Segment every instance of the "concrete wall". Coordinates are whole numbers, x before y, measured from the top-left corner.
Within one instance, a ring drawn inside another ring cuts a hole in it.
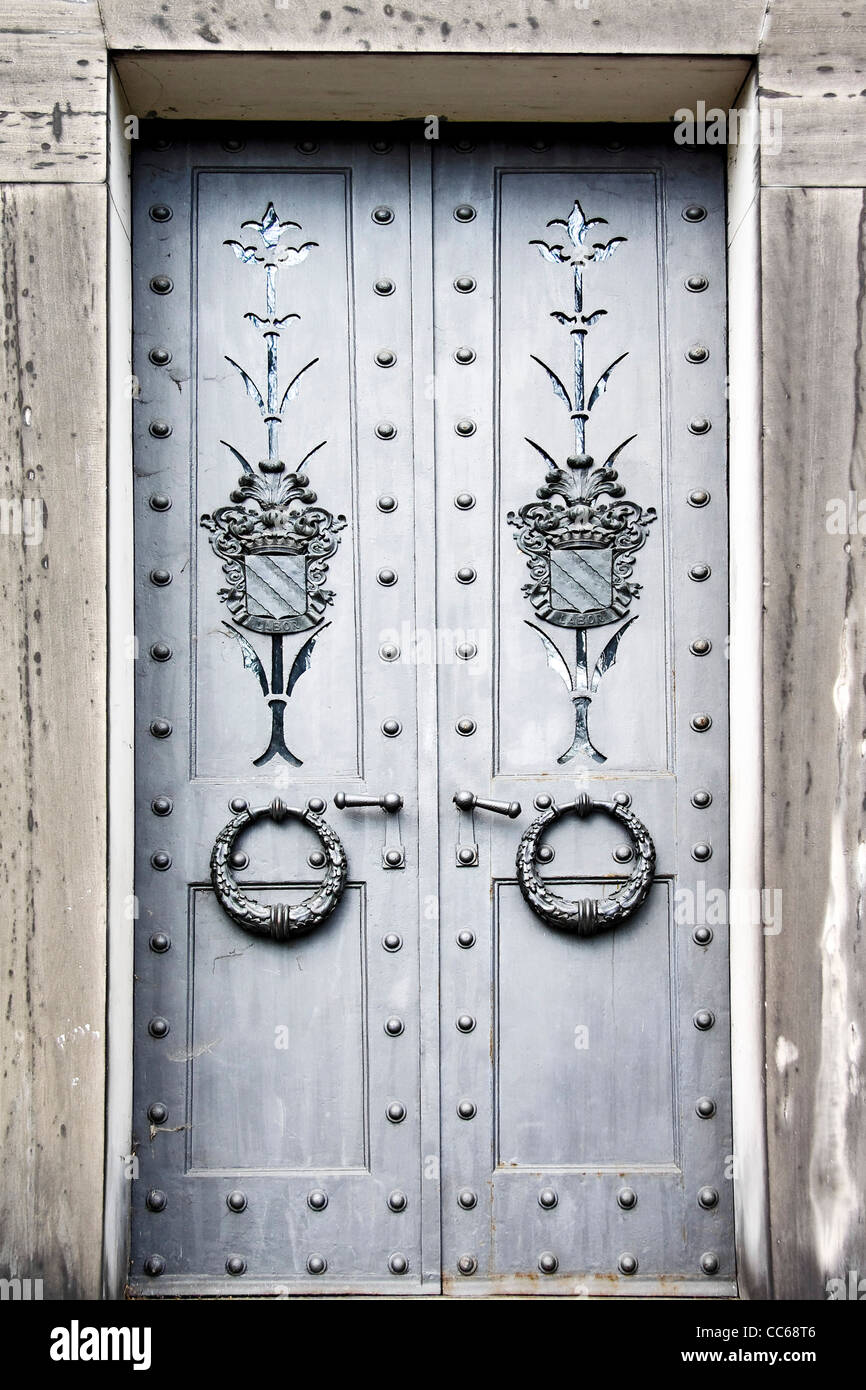
[[[827,530],[827,502],[866,492],[863,425],[866,141],[866,11],[852,0],[588,0],[438,1],[418,12],[393,4],[324,7],[328,0],[141,3],[137,0],[6,0],[0,19],[0,209],[4,286],[3,498],[38,499],[42,521],[0,536],[0,573],[7,638],[0,674],[0,718],[6,755],[0,813],[4,880],[0,1274],[44,1278],[46,1297],[100,1297],[106,1080],[107,840],[108,313],[106,287],[110,226],[117,250],[125,235],[123,210],[109,194],[108,54],[112,55],[135,114],[261,116],[363,114],[364,61],[391,61],[375,78],[390,115],[504,115],[491,101],[510,71],[511,108],[539,118],[659,119],[693,98],[732,100],[748,59],[757,58],[758,98],[765,125],[758,195],[742,213],[746,233],[761,206],[760,280],[763,305],[764,727],[763,884],[783,891],[784,928],[760,941],[766,987],[766,1103],[773,1290],[778,1298],[822,1298],[826,1281],[866,1267],[862,1179],[866,1145],[861,1056],[866,968],[858,951],[864,868],[864,581],[862,536]],[[581,82],[562,77],[563,55],[582,55]],[[114,437],[123,439],[123,406],[112,378]],[[110,308],[115,339],[129,323],[126,303]],[[748,1271],[751,1292],[766,1291],[769,1269]],[[109,1173],[121,1162],[116,1133],[109,1140]],[[345,86],[360,71],[359,90],[346,109]],[[413,52],[427,56],[405,76]]]

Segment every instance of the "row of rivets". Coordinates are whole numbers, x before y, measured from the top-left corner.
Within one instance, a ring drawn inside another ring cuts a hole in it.
[[[144,1263],[144,1272],[151,1277],[160,1277],[166,1269],[166,1262],[162,1256],[155,1254],[147,1257]],[[620,1273],[626,1276],[632,1276],[637,1273],[639,1266],[637,1258],[631,1253],[625,1252],[618,1258],[617,1267]],[[225,1264],[226,1273],[234,1277],[242,1276],[248,1269],[246,1260],[240,1254],[227,1257]],[[548,1275],[556,1273],[560,1263],[554,1253],[546,1251],[539,1256],[537,1266],[542,1273]],[[327,1272],[328,1265],[325,1257],[318,1254],[311,1254],[306,1261],[306,1269],[311,1275],[320,1276]],[[401,1276],[408,1272],[409,1264],[407,1257],[396,1251],[388,1260],[388,1267],[391,1273]],[[463,1276],[471,1276],[477,1272],[478,1264],[475,1256],[466,1254],[457,1259],[457,1269]],[[719,1258],[714,1252],[705,1252],[700,1258],[700,1267],[706,1275],[715,1275],[719,1268]]]
[[[709,349],[703,344],[698,343],[691,346],[686,352],[686,359],[693,364],[701,364],[707,361],[710,355]],[[708,278],[702,274],[693,274],[684,279],[685,288],[692,293],[703,293],[709,286]],[[708,490],[696,487],[688,495],[687,500],[689,505],[695,508],[703,508],[709,504],[711,496]],[[682,210],[682,217],[691,224],[703,221],[707,215],[706,208],[693,203]],[[704,582],[711,577],[711,568],[708,564],[701,562],[691,566],[688,577],[695,582]],[[706,713],[699,713],[692,716],[690,723],[692,729],[699,733],[707,732],[712,725],[712,717]],[[705,417],[695,417],[689,421],[688,430],[696,435],[703,435],[711,430],[711,422]],[[694,845],[691,852],[694,859],[699,862],[706,862],[712,856],[712,848],[708,843],[702,842]],[[709,639],[697,638],[690,645],[690,651],[697,656],[704,656],[712,649]],[[700,810],[711,804],[712,798],[709,792],[701,790],[692,795],[692,804]],[[698,940],[696,932],[693,939]]]
[[[709,280],[703,274],[693,274],[686,279],[685,286],[690,293],[701,293],[708,288]],[[701,1031],[708,1031],[716,1020],[710,1010],[703,1009],[696,1012],[693,1018],[694,1026]],[[688,504],[698,509],[708,505],[711,499],[707,489],[694,489],[688,496]],[[709,359],[709,351],[704,345],[694,344],[686,353],[687,360],[695,364],[702,363]],[[718,1203],[718,1193],[711,1187],[702,1188],[698,1196],[699,1205],[708,1210]],[[683,218],[691,223],[705,220],[707,210],[699,205],[690,205],[683,210]],[[704,809],[712,803],[711,793],[703,788],[693,792],[691,802],[698,809]],[[710,1118],[715,1112],[715,1104],[709,1097],[703,1097],[697,1102],[696,1111],[701,1118]],[[697,714],[691,718],[691,727],[697,732],[705,732],[713,725],[709,714]],[[704,862],[712,856],[712,847],[704,841],[692,847],[692,857],[699,862]],[[698,435],[707,433],[711,427],[710,421],[704,417],[695,417],[689,423],[688,430]],[[689,570],[690,578],[701,583],[710,577],[710,566],[698,563]],[[711,649],[711,642],[704,637],[691,642],[690,649],[695,656],[705,656]],[[693,940],[700,945],[707,945],[712,939],[712,931],[707,927],[697,927],[693,934]],[[715,1255],[708,1253],[702,1257],[701,1265],[705,1273],[715,1273],[718,1268],[718,1261]]]

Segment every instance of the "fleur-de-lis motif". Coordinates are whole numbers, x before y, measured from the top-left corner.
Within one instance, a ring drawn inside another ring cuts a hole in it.
[[[588,707],[603,675],[614,664],[623,634],[636,618],[627,613],[641,586],[631,581],[635,552],[644,546],[655,511],[625,499],[626,490],[613,465],[618,456],[637,436],[633,434],[616,446],[599,469],[586,451],[586,431],[592,410],[605,393],[613,373],[628,354],[623,352],[601,372],[590,391],[586,390],[585,356],[587,335],[607,312],[604,308],[584,313],[584,275],[587,267],[607,261],[628,240],[622,236],[587,244],[590,229],[609,225],[604,217],[587,218],[577,199],[567,219],[553,218],[546,226],[565,228],[571,249],[537,239],[530,241],[546,261],[572,268],[573,313],[555,309],[550,316],[569,332],[572,342],[572,382],[568,387],[559,374],[536,354],[530,356],[545,373],[556,397],[567,408],[574,433],[574,450],[562,465],[538,442],[525,438],[547,464],[547,473],[536,500],[507,515],[519,547],[527,556],[531,581],[522,588],[540,619],[554,626],[575,628],[576,653],[573,671],[551,637],[529,622],[541,639],[548,665],[561,676],[574,702],[575,728],[573,743],[557,761],[564,763],[580,753],[598,762],[606,759],[591,743],[588,727]],[[601,652],[589,677],[587,630],[615,623],[626,619]]]
[[[322,620],[335,595],[324,583],[328,573],[328,558],[336,552],[346,520],[321,507],[303,468],[327,441],[315,443],[289,473],[280,455],[280,431],[287,407],[298,397],[305,374],[320,361],[316,356],[294,372],[285,388],[280,391],[279,346],[283,326],[301,316],[293,312],[277,315],[276,288],[279,267],[299,265],[319,243],[310,240],[298,246],[280,244],[290,230],[301,231],[301,224],[291,220],[281,221],[271,201],[261,219],[244,221],[241,230],[257,233],[260,245],[228,239],[224,242],[242,263],[265,267],[266,315],[249,312],[244,317],[261,329],[266,348],[266,385],[262,390],[243,366],[226,354],[225,361],[239,374],[248,397],[257,405],[268,432],[268,457],[257,462],[258,474],[243,454],[228,441],[222,441],[243,469],[229,504],[201,517],[201,525],[211,532],[211,547],[222,561],[228,586],[219,592],[237,626],[271,636],[271,679],[252,644],[233,624],[224,624],[241,646],[244,665],[255,677],[271,709],[271,738],[267,749],[254,763],[259,766],[276,756],[296,765],[301,762],[286,746],[284,734],[285,706],[298,679],[309,667],[317,637],[329,625]],[[286,681],[283,671],[283,636],[316,628],[297,653]]]

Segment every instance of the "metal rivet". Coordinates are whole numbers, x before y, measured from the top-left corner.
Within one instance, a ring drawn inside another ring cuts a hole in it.
[[[399,1124],[406,1118],[406,1108],[401,1102],[393,1102],[387,1107],[386,1114],[388,1120],[394,1124]]]
[[[476,287],[476,280],[470,276],[459,276],[454,281],[454,287],[459,293],[466,294],[473,292]]]
[[[160,1102],[153,1102],[147,1112],[149,1120],[154,1124],[164,1124],[168,1117],[168,1110],[165,1104]]]
[[[370,148],[374,153],[381,154],[389,153],[393,147],[389,141],[382,139],[378,139],[370,142]]]
[[[478,649],[476,644],[468,642],[459,644],[455,650],[456,654],[460,660],[467,661],[475,657],[477,654]]]
[[[150,949],[155,953],[160,954],[167,952],[170,948],[171,944],[171,938],[165,933],[161,932],[157,932],[150,937],[149,944]]]
[[[706,1252],[701,1257],[700,1263],[703,1273],[709,1275],[713,1275],[718,1272],[720,1265],[718,1257],[714,1252]]]
[[[628,1253],[624,1253],[619,1257],[618,1264],[618,1269],[623,1275],[630,1276],[634,1275],[638,1269],[638,1263],[637,1258],[632,1254]]]
[[[690,651],[697,656],[703,656],[708,654],[712,648],[712,644],[709,639],[704,638],[700,638],[694,640],[690,645]]]
[[[713,933],[710,927],[706,926],[698,926],[693,933],[693,939],[695,943],[701,946],[709,945],[713,938]]]
[[[313,1254],[306,1260],[306,1267],[309,1273],[316,1276],[324,1274],[327,1270],[327,1260],[322,1256],[317,1254]]]
[[[307,862],[310,867],[314,869],[319,869],[323,868],[326,862],[326,856],[322,850],[313,850],[307,857]]]
[[[170,571],[163,569],[155,569],[150,572],[150,580],[155,586],[164,587],[171,583],[172,576]]]
[[[404,1024],[402,1019],[396,1016],[392,1016],[385,1021],[384,1030],[387,1035],[394,1037],[401,1035],[404,1031]]]
[[[150,206],[149,213],[150,218],[156,222],[163,223],[172,219],[172,209],[166,205],[162,204]]]
[[[625,148],[625,143],[615,140],[605,145],[605,149],[611,152],[622,152]]]
[[[477,862],[477,853],[476,849],[470,846],[463,846],[457,850],[457,862],[462,866],[474,866]]]
[[[629,793],[621,792],[615,795],[613,799],[615,805],[624,808],[628,808],[632,802],[632,797]]]
[[[164,1191],[157,1189],[153,1189],[148,1192],[146,1199],[146,1206],[150,1211],[158,1213],[164,1211],[167,1205],[167,1197]]]
[[[383,568],[377,572],[377,582],[384,587],[390,587],[397,583],[397,574],[393,569]]]
[[[692,566],[689,571],[689,577],[696,582],[703,582],[709,578],[711,574],[711,568],[705,561]]]
[[[469,437],[476,432],[476,424],[472,419],[464,418],[457,421],[454,427],[457,434],[462,437]]]
[[[471,567],[467,566],[461,568],[457,571],[455,576],[458,582],[464,585],[468,585],[473,583],[477,577],[475,569]]]
[[[404,867],[405,863],[404,850],[394,848],[384,852],[383,856],[384,864],[389,868],[395,869]]]
[[[698,842],[692,848],[691,853],[693,858],[699,862],[704,862],[708,860],[712,857],[712,846],[705,842]]]
[[[245,141],[238,138],[231,138],[222,142],[222,148],[228,152],[232,153],[242,151],[245,147]]]
[[[617,1194],[617,1202],[620,1208],[627,1211],[635,1208],[638,1200],[636,1192],[631,1187],[623,1187]]]
[[[458,1205],[465,1210],[471,1210],[477,1205],[477,1196],[475,1192],[469,1189],[464,1189],[458,1194],[457,1199]]]
[[[323,1190],[317,1189],[310,1192],[307,1197],[307,1204],[311,1210],[318,1212],[324,1210],[328,1204],[328,1196]]]
[[[156,366],[163,366],[168,365],[172,359],[172,355],[170,351],[164,348],[152,348],[148,355],[150,362]]]
[[[530,142],[528,148],[536,152],[542,152],[546,151],[550,148],[550,144],[548,142],[541,139],[537,139]]]
[[[163,663],[169,660],[172,655],[172,648],[163,642],[153,643],[149,650],[151,658],[158,662]]]
[[[709,282],[706,276],[700,274],[696,274],[688,277],[685,281],[685,286],[691,293],[699,293],[705,291],[708,287]]]
[[[402,1275],[406,1273],[408,1269],[408,1260],[402,1253],[393,1253],[389,1259],[388,1264],[389,1269],[393,1274]]]
[[[151,857],[150,861],[153,868],[158,871],[163,872],[171,867],[172,860],[170,855],[165,851],[156,851]]]
[[[543,1209],[548,1210],[555,1208],[558,1203],[558,1196],[555,1190],[551,1188],[545,1188],[540,1191],[538,1195],[538,1203]]]
[[[155,294],[164,295],[171,293],[173,286],[173,282],[170,277],[163,275],[158,275],[151,278],[150,283],[150,288]]]
[[[689,422],[688,427],[689,431],[696,435],[702,435],[708,433],[711,429],[711,421],[705,417],[693,417]]]
[[[693,364],[700,364],[706,362],[710,355],[709,350],[704,344],[694,344],[686,351],[686,359]]]
[[[472,152],[475,148],[474,143],[466,139],[462,139],[455,142],[451,145],[452,149],[459,152]]]
[[[229,856],[229,863],[232,869],[238,870],[242,870],[247,868],[249,864],[249,856],[241,850],[234,850]]]
[[[694,1026],[701,1031],[708,1031],[714,1026],[715,1020],[715,1015],[711,1010],[703,1009],[696,1012],[693,1018]]]
[[[381,731],[386,737],[393,738],[399,736],[402,730],[402,725],[399,720],[391,718],[384,721],[381,726]]]
[[[613,852],[612,856],[615,861],[619,863],[628,863],[633,857],[633,851],[630,845],[625,844],[617,847]]]
[[[464,1100],[459,1103],[457,1107],[457,1113],[460,1118],[468,1121],[475,1117],[477,1110],[476,1106],[471,1100]]]
[[[698,732],[704,732],[708,731],[712,724],[712,720],[710,714],[702,713],[693,716],[690,722],[692,729]]]
[[[546,810],[550,808],[552,804],[552,797],[547,794],[539,794],[534,800],[534,805],[537,810]]]
[[[716,1112],[716,1104],[710,1097],[702,1097],[698,1099],[695,1108],[698,1116],[705,1119],[713,1117]]]
[[[707,215],[707,210],[702,206],[694,204],[685,207],[682,212],[683,219],[689,222],[694,223],[699,222],[705,219]]]
[[[376,353],[375,358],[376,364],[383,368],[389,368],[396,364],[397,358],[395,353],[389,349],[382,349]]]
[[[701,1188],[698,1193],[697,1200],[700,1207],[706,1210],[711,1210],[717,1206],[719,1199],[719,1194],[717,1190],[710,1186],[706,1186]]]
[[[712,796],[710,792],[704,789],[698,789],[693,794],[691,798],[691,804],[698,809],[704,809],[710,805],[712,801]]]
[[[151,1036],[158,1039],[164,1038],[170,1031],[170,1027],[169,1023],[164,1017],[156,1016],[149,1021],[148,1030]]]
[[[458,1258],[457,1263],[457,1268],[460,1274],[464,1276],[470,1276],[476,1273],[478,1266],[477,1260],[473,1255],[465,1254]]]
[[[471,205],[463,204],[456,207],[453,213],[454,219],[462,223],[468,223],[475,219],[476,215],[476,211]]]
[[[392,662],[398,659],[400,652],[399,647],[391,643],[386,643],[379,647],[379,655],[381,659],[388,662]]]
[[[382,296],[389,296],[394,293],[396,287],[394,281],[388,278],[381,278],[376,281],[373,287],[376,294]]]
[[[375,432],[378,437],[383,440],[391,440],[396,437],[397,431],[397,427],[393,422],[387,421],[381,421],[376,425]]]
[[[465,1034],[473,1031],[476,1025],[475,1018],[467,1014],[463,1014],[456,1019],[456,1026],[458,1030]]]
[[[538,1263],[538,1267],[541,1272],[548,1275],[555,1273],[557,1271],[559,1263],[557,1258],[552,1252],[544,1252],[539,1256]]]
[[[379,510],[385,513],[393,512],[398,507],[397,499],[390,495],[382,495],[377,500],[377,506]]]
[[[464,493],[457,494],[454,500],[456,507],[461,510],[467,510],[472,509],[475,505],[475,497],[470,493]]]
[[[408,1204],[406,1194],[400,1190],[393,1190],[390,1194],[387,1200],[387,1204],[392,1211],[398,1213],[402,1212],[406,1209]]]
[[[474,933],[468,929],[463,929],[457,935],[456,940],[458,945],[463,949],[468,949],[474,946],[476,938]]]
[[[167,719],[160,718],[152,721],[149,727],[151,733],[155,738],[162,739],[169,737],[172,732],[172,725]]]
[[[327,807],[326,801],[320,797],[310,797],[307,802],[307,809],[314,814],[318,815],[323,814]]]
[[[395,933],[388,933],[382,939],[382,944],[385,950],[392,953],[399,951],[403,944],[401,935]]]
[[[233,1190],[227,1194],[226,1199],[227,1208],[234,1213],[241,1213],[247,1208],[247,1198],[245,1193],[240,1190]]]
[[[535,858],[537,862],[544,863],[549,863],[555,858],[555,851],[551,846],[543,845],[536,850]]]
[[[154,1254],[147,1257],[144,1263],[144,1272],[151,1277],[158,1277],[164,1273],[166,1266],[166,1262],[159,1254]]]
[[[461,365],[466,365],[470,364],[476,360],[476,354],[474,350],[467,346],[461,346],[454,352],[454,360]]]
[[[474,720],[470,718],[461,718],[456,725],[456,730],[462,737],[471,736],[476,730],[477,726]]]
[[[692,507],[699,508],[705,507],[711,499],[709,492],[703,489],[696,489],[688,494],[688,502]]]
[[[242,798],[232,798],[229,803],[229,809],[236,814],[240,813],[248,809],[248,803],[246,799]]]
[[[389,207],[381,205],[373,209],[371,216],[373,221],[380,225],[387,225],[394,221],[394,211]]]
[[[315,153],[319,150],[319,144],[313,140],[304,140],[296,143],[296,149],[301,153],[307,155]]]
[[[169,496],[162,494],[154,494],[149,499],[149,505],[151,509],[157,512],[165,512],[171,508],[172,502]]]

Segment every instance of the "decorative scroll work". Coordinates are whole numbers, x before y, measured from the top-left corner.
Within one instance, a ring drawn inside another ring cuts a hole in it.
[[[587,245],[587,233],[594,227],[607,224],[605,218],[586,218],[577,200],[567,220],[554,218],[547,226],[565,228],[571,248],[538,240],[530,241],[547,261],[571,268],[574,313],[555,310],[551,316],[568,331],[572,344],[572,388],[567,388],[558,374],[537,356],[531,355],[550,380],[555,396],[567,408],[573,428],[574,450],[561,467],[539,443],[526,439],[549,466],[543,486],[536,491],[538,499],[507,515],[519,547],[527,556],[531,581],[522,588],[540,619],[552,626],[575,629],[576,652],[573,670],[551,637],[530,622],[542,640],[549,665],[561,676],[571,695],[576,713],[573,744],[557,759],[561,764],[580,754],[602,763],[606,758],[592,745],[588,728],[588,707],[603,675],[614,664],[622,636],[638,615],[628,616],[631,603],[640,594],[640,585],[632,581],[636,552],[644,546],[656,511],[629,500],[613,463],[636,435],[621,442],[599,468],[587,450],[587,428],[594,405],[606,391],[615,369],[628,354],[623,353],[603,371],[587,394],[586,385],[586,337],[607,310],[584,313],[584,277],[587,266],[608,260],[626,240],[623,236]],[[599,654],[590,678],[588,664],[587,630],[626,620]]]
[[[281,222],[271,202],[260,221],[244,221],[242,230],[256,233],[251,244],[226,240],[241,263],[264,268],[266,309],[264,318],[251,312],[243,316],[261,329],[266,348],[266,384],[263,392],[244,368],[227,355],[224,359],[239,373],[248,396],[257,403],[268,433],[268,457],[257,463],[258,473],[231,443],[221,441],[244,469],[228,504],[202,516],[201,525],[211,532],[211,546],[222,562],[228,586],[219,592],[236,625],[224,624],[242,648],[244,666],[254,674],[271,708],[271,743],[253,765],[261,765],[276,755],[298,766],[301,761],[286,746],[284,734],[285,706],[299,677],[308,669],[317,637],[328,624],[322,622],[335,593],[326,587],[329,557],[336,552],[346,519],[320,507],[303,466],[328,442],[323,440],[306,453],[291,473],[280,457],[280,428],[287,408],[298,395],[303,375],[320,360],[315,357],[295,372],[280,395],[279,345],[283,328],[300,314],[277,315],[276,270],[301,264],[318,244],[309,240],[296,247],[280,244],[290,228],[301,230],[299,222]],[[318,628],[296,653],[287,682],[283,677],[283,636]],[[269,679],[257,651],[237,628],[271,636],[271,670]]]

